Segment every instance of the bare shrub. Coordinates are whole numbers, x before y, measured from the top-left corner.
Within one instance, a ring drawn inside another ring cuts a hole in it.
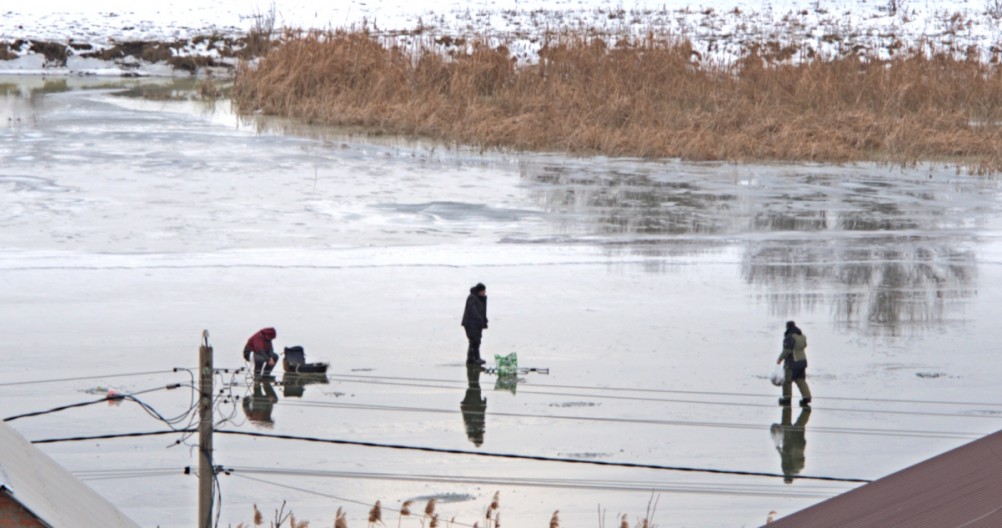
[[[277,16],[276,6],[274,0],[265,11],[256,10],[252,18],[253,22],[251,27],[247,34],[245,50],[245,56],[250,57],[256,57],[264,55],[270,49],[276,28]]]
[[[997,20],[1002,18],[1002,0],[987,0],[986,5],[986,13],[991,17]]]

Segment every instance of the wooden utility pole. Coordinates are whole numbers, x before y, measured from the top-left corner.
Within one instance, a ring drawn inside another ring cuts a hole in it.
[[[200,395],[199,408],[200,423],[199,428],[199,469],[198,473],[199,481],[199,528],[212,528],[213,489],[214,471],[212,449],[213,415],[213,350],[208,341],[208,330],[202,330],[203,343],[199,350],[200,383],[199,390]]]

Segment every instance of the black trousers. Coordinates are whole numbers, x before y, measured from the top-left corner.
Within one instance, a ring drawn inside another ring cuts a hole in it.
[[[483,330],[479,328],[474,328],[464,327],[469,341],[469,345],[467,353],[467,362],[480,360],[480,347],[482,339]]]

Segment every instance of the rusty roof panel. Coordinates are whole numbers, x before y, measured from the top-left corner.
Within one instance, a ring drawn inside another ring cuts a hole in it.
[[[780,519],[769,524],[769,528],[940,528],[946,527],[981,528],[997,528],[1002,526],[1002,431],[1000,431]]]

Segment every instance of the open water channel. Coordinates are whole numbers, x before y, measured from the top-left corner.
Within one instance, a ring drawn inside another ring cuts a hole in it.
[[[403,501],[415,501],[401,526],[426,526],[420,514],[432,497],[442,526],[485,526],[484,512],[498,491],[503,526],[546,526],[557,509],[563,527],[615,526],[621,513],[633,524],[656,502],[652,519],[659,527],[753,527],[858,486],[857,482],[811,478],[877,479],[1002,427],[1001,364],[996,350],[1002,334],[1002,227],[999,179],[965,175],[950,167],[690,164],[678,162],[490,152],[235,117],[227,102],[194,102],[189,86],[166,81],[16,78],[0,79],[0,311],[5,347],[0,389],[4,417],[99,398],[110,388],[131,393],[189,381],[197,356],[203,328],[209,330],[217,367],[239,368],[244,340],[263,326],[278,328],[277,347],[302,345],[310,360],[332,363],[324,383],[254,385],[242,374],[221,374],[217,430],[609,463],[598,465],[215,434],[215,462],[228,470],[219,475],[219,526],[252,522],[255,503],[269,520],[282,505],[313,526],[330,526],[341,506],[351,527],[366,526],[370,506],[380,499],[386,525],[397,524]],[[38,444],[143,526],[186,527],[196,524],[198,480],[183,469],[197,466],[196,437],[179,434]],[[128,402],[94,405],[7,422],[30,440],[166,430],[168,424]],[[467,290],[478,281],[488,285],[490,322],[482,348],[487,355],[517,353],[521,366],[549,371],[522,373],[514,384],[489,373],[467,373],[460,317]],[[808,337],[813,409],[782,409],[769,379],[787,319],[795,319]],[[176,427],[189,426],[193,392],[186,387],[137,395]]]

